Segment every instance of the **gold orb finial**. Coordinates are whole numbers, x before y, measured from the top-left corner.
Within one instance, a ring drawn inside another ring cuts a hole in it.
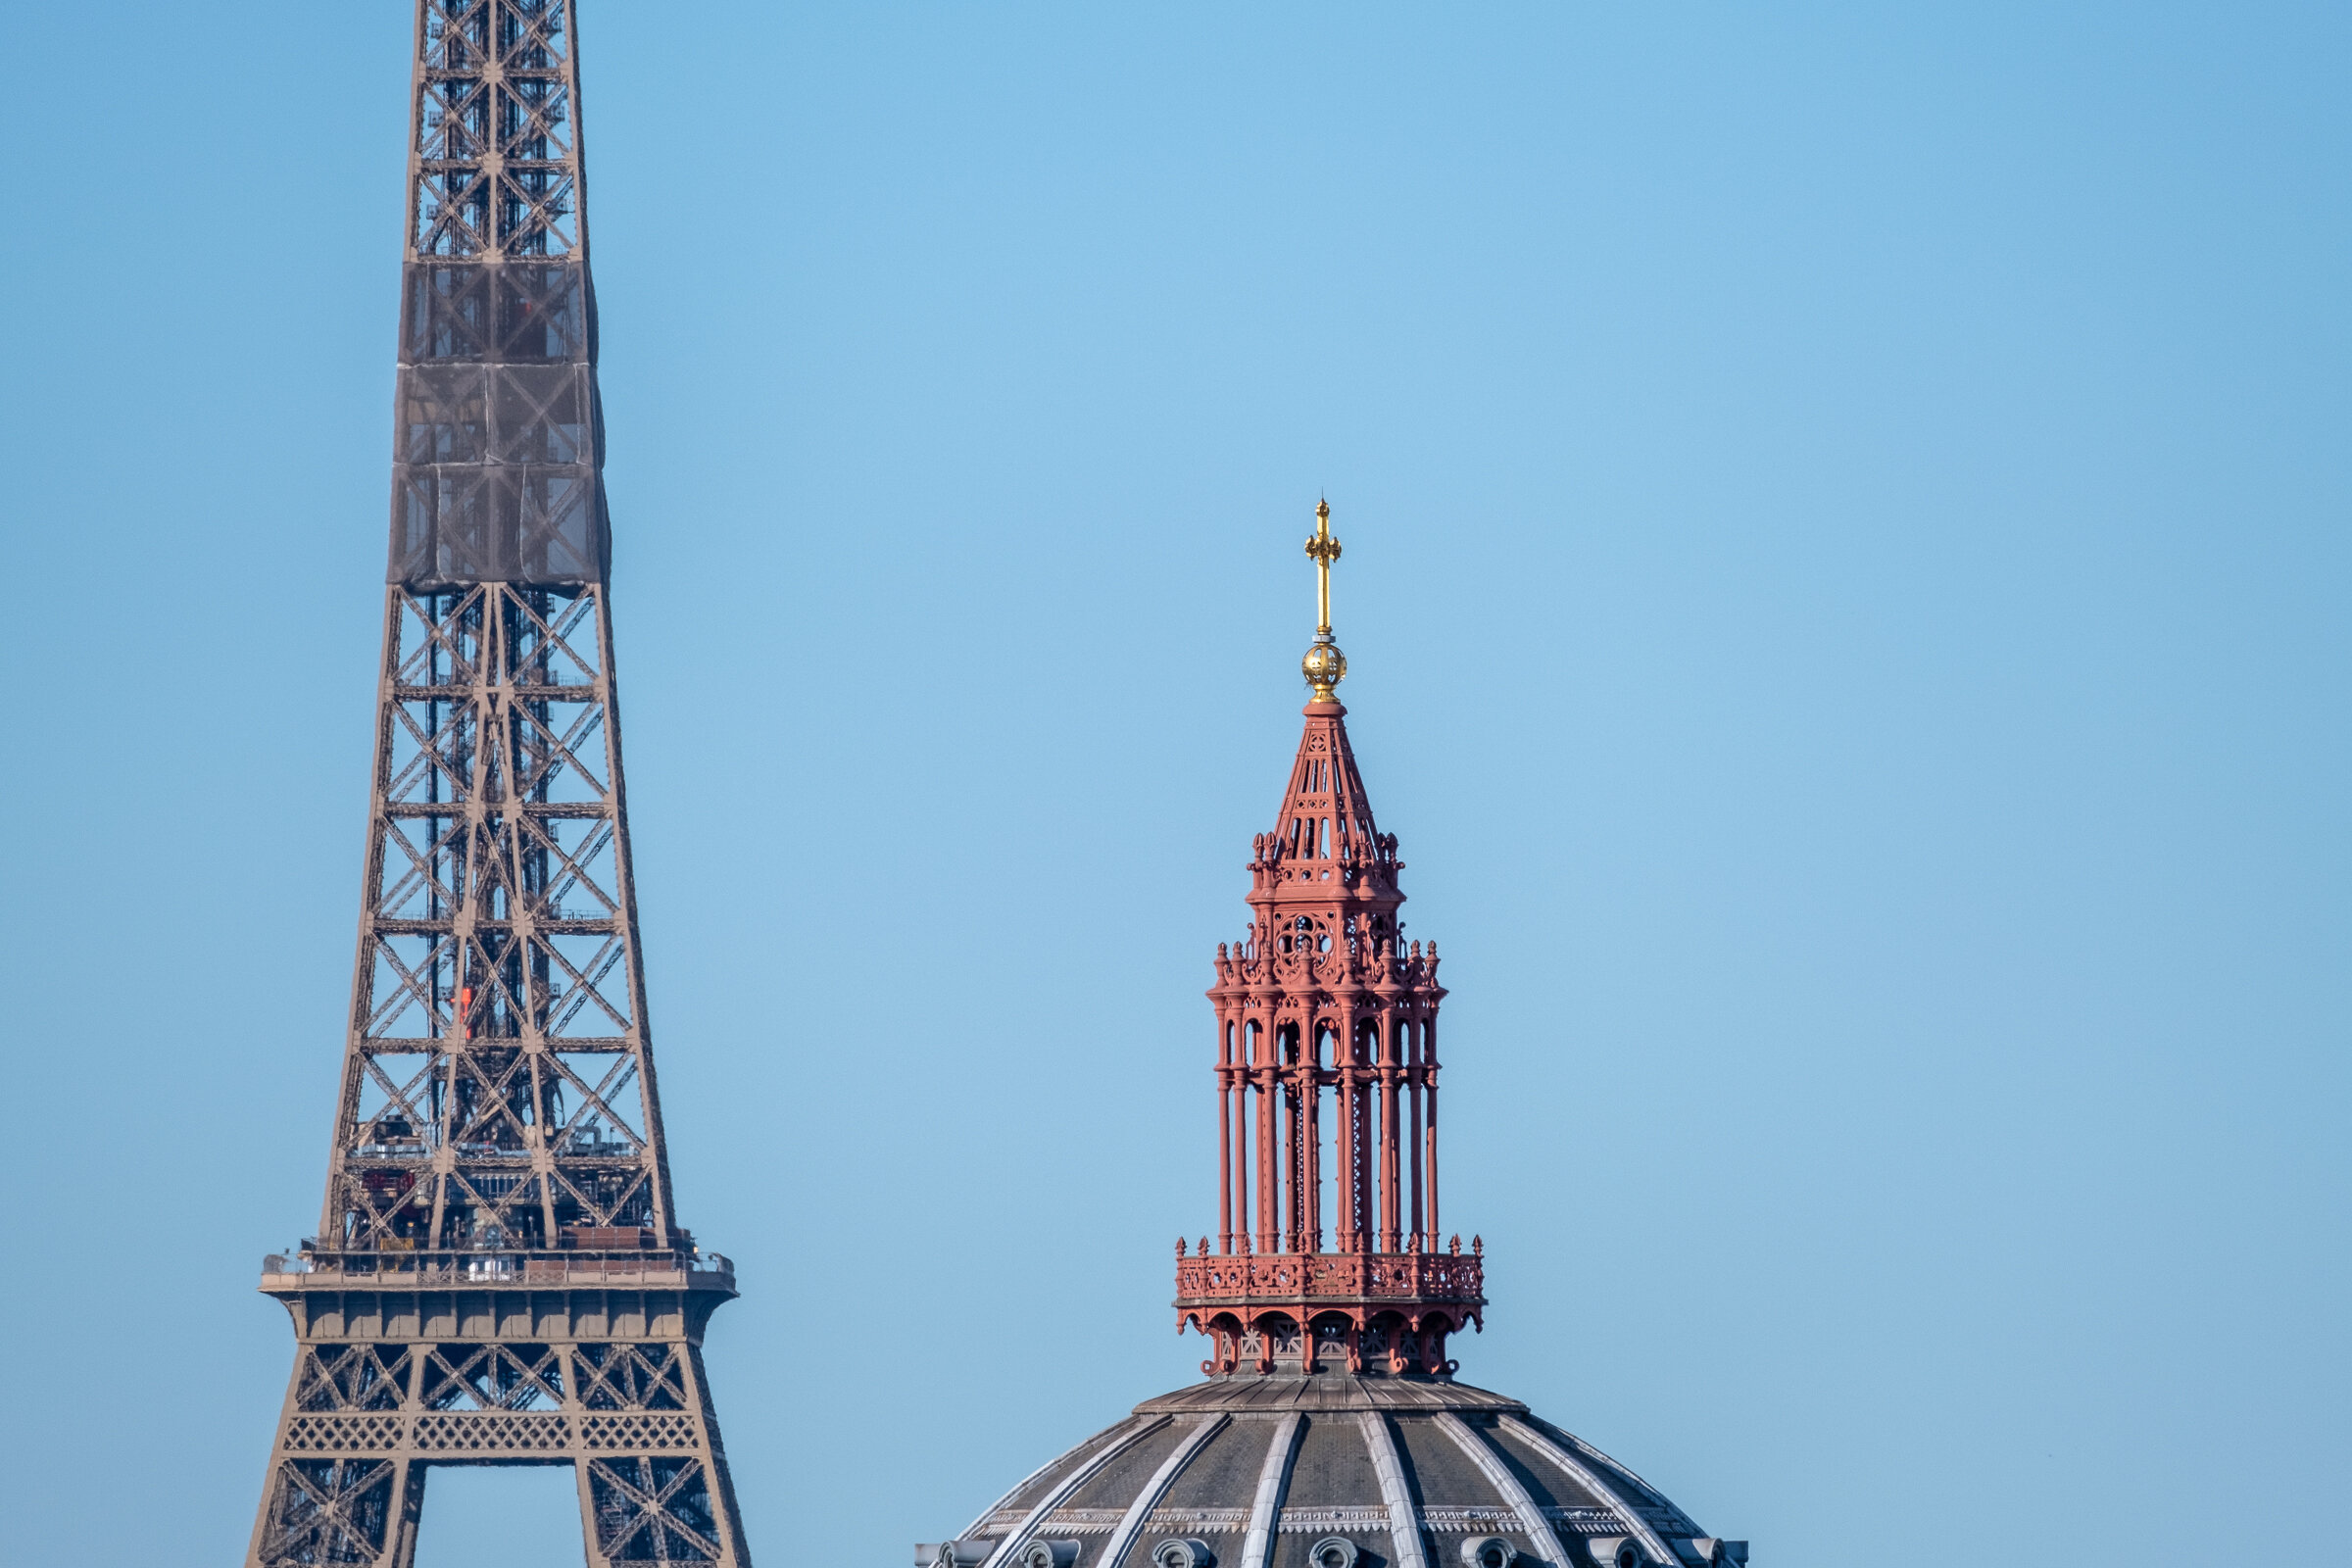
[[[1310,700],[1319,703],[1337,702],[1335,686],[1346,677],[1348,665],[1346,657],[1333,640],[1327,635],[1317,639],[1308,649],[1301,662],[1301,670],[1310,688]]]
[[[1310,688],[1311,700],[1318,703],[1337,702],[1334,689],[1347,673],[1347,660],[1332,637],[1330,602],[1330,567],[1342,556],[1342,544],[1329,530],[1330,510],[1326,499],[1319,499],[1316,511],[1316,533],[1305,542],[1305,554],[1315,562],[1318,573],[1318,620],[1315,639],[1302,661],[1301,670]]]

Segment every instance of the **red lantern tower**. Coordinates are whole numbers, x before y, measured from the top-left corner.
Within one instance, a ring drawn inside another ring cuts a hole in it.
[[[1437,1018],[1443,998],[1435,944],[1403,939],[1396,837],[1379,832],[1335,692],[1348,667],[1331,632],[1329,569],[1342,554],[1323,503],[1306,549],[1318,568],[1319,626],[1301,666],[1310,689],[1302,736],[1274,830],[1252,840],[1250,935],[1217,951],[1215,986],[1219,1141],[1217,1242],[1202,1237],[1197,1256],[1179,1241],[1177,1303],[1181,1322],[1212,1338],[1211,1375],[1344,1366],[1351,1372],[1446,1373],[1446,1338],[1466,1323],[1483,1327],[1483,1249],[1476,1239],[1465,1256],[1457,1235],[1440,1247]]]
[[[1250,934],[1216,955],[1217,1237],[1178,1246],[1178,1320],[1213,1341],[1202,1381],[1139,1402],[1128,1416],[1020,1480],[953,1538],[916,1546],[924,1568],[1741,1568],[1747,1544],[1713,1537],[1633,1472],[1510,1396],[1457,1381],[1447,1337],[1484,1313],[1482,1247],[1439,1240],[1436,1021],[1443,999],[1434,948],[1403,939],[1396,839],[1378,831],[1334,691],[1347,666],[1330,631],[1329,568],[1341,552],[1323,506],[1307,549],[1320,573],[1318,633],[1303,662],[1311,701],[1276,825],[1252,845]]]

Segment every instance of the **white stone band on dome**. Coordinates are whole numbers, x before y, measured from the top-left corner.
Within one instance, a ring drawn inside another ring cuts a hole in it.
[[[1419,1521],[1396,1448],[1384,1415],[1378,1411],[1358,1412],[1358,1424],[1377,1472],[1385,1503],[1389,1509],[1391,1533],[1399,1568],[1429,1568],[1420,1531]]]
[[[1220,1413],[1200,1417],[1193,1431],[1169,1453],[1130,1504],[1105,1546],[1100,1561],[1102,1568],[1120,1568],[1130,1547],[1174,1478],[1203,1445],[1228,1423],[1230,1416]]]
[[[1259,1474],[1246,1537],[1241,1568],[1268,1568],[1277,1523],[1305,1417],[1296,1408],[1283,1417],[1273,1435]]]
[[[1479,1468],[1519,1518],[1523,1532],[1550,1563],[1565,1564],[1571,1561],[1547,1517],[1504,1462],[1457,1413],[1444,1410],[1436,1418],[1436,1423]]]
[[[1169,1418],[1163,1417],[1141,1424],[1122,1438],[1112,1440],[1048,1491],[989,1556],[982,1568],[1006,1568],[1016,1550],[1025,1544],[1042,1520],[1110,1461],[1145,1437],[1166,1425]]]
[[[1574,1477],[1595,1496],[1603,1500],[1626,1522],[1630,1533],[1636,1536],[1654,1561],[1667,1565],[1681,1560],[1642,1515],[1592,1468],[1529,1423],[1507,1414],[1501,1417],[1501,1424],[1558,1467]]]
[[[963,1531],[959,1540],[973,1540],[983,1536],[989,1523],[996,1514],[1006,1507],[1031,1485],[1052,1471],[1068,1462],[1103,1435],[1098,1433],[1078,1443],[1031,1472],[989,1506]]]

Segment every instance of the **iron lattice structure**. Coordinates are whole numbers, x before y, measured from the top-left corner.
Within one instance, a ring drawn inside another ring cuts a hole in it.
[[[248,1563],[411,1565],[430,1466],[571,1464],[591,1564],[749,1564],[700,1349],[708,1318],[736,1293],[730,1262],[700,1250],[675,1218],[650,1042],[630,863],[610,611],[594,299],[587,264],[575,22],[571,0],[418,0],[408,228],[400,334],[391,543],[368,834],[351,1014],[319,1231],[292,1256],[267,1259],[261,1288],[289,1308],[299,1342]]]

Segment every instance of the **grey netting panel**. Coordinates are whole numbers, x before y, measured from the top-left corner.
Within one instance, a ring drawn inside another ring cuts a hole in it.
[[[595,313],[592,287],[582,262],[412,263],[404,276],[388,580],[417,590],[488,580],[564,587],[603,579],[610,552],[602,481],[602,422],[595,378]]]
[[[417,591],[486,581],[502,581],[523,586],[572,586],[604,580],[609,545],[601,475],[587,466],[395,465],[389,580]]]
[[[593,291],[584,263],[515,261],[504,263],[434,261],[409,264],[405,269],[399,361],[404,365],[452,359],[515,363],[593,362],[595,358]]]
[[[480,364],[445,363],[401,368],[396,391],[399,405],[395,459],[398,464],[479,464],[487,459],[490,370]]]
[[[595,391],[592,369],[585,365],[508,365],[490,369],[488,387],[491,420],[491,451],[494,462],[547,466],[594,466],[596,462],[592,413]]]

